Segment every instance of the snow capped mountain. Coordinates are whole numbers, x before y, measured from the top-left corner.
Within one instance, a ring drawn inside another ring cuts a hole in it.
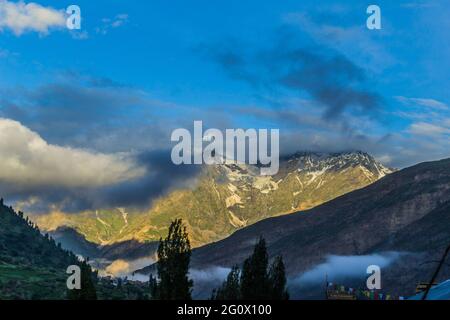
[[[204,269],[218,265],[228,267],[240,262],[251,253],[256,239],[261,236],[265,237],[269,253],[273,255],[282,255],[287,267],[288,274],[293,277],[311,270],[317,271],[330,256],[350,257],[366,255],[374,256],[389,252],[399,254],[394,263],[383,268],[384,290],[397,294],[414,293],[418,281],[434,273],[437,265],[425,262],[439,260],[446,249],[450,238],[450,159],[422,163],[393,173],[363,189],[349,193],[309,210],[307,214],[293,214],[262,221],[242,229],[225,239],[194,251],[192,259],[194,269]],[[327,156],[303,155],[292,157],[292,168],[298,168],[298,162],[306,165],[300,169],[308,173],[321,171],[327,168],[316,180],[327,177],[336,165],[346,177],[350,172],[362,174],[358,177],[364,180],[372,175],[364,175],[364,170],[370,171],[376,177],[391,172],[364,153],[351,153]],[[443,267],[439,275],[442,280],[450,278],[450,270]],[[343,185],[341,181],[330,186],[337,188]],[[319,296],[323,294],[321,286],[317,286]],[[339,178],[339,173],[329,177]],[[310,287],[305,290],[315,290]]]
[[[300,171],[318,172],[331,171],[329,170],[340,171],[355,167],[364,168],[370,176],[372,178],[377,178],[379,179],[395,171],[376,161],[371,155],[360,151],[356,152],[336,153],[299,153],[291,157],[287,161],[290,168],[293,164]]]
[[[382,178],[393,171],[375,160],[372,156],[362,152],[332,153],[324,153],[302,152],[280,160],[280,170],[276,176],[261,176],[258,166],[242,164],[229,164],[205,166],[199,176],[195,185],[188,189],[175,190],[155,201],[151,208],[143,212],[131,208],[109,209],[101,208],[92,212],[85,212],[79,215],[70,215],[58,214],[58,220],[55,214],[38,218],[37,222],[44,231],[52,231],[62,227],[71,227],[81,234],[89,241],[104,245],[133,240],[141,242],[157,240],[164,234],[172,219],[181,218],[187,223],[193,245],[197,246],[222,239],[237,230],[266,218],[308,209],[329,201],[346,193],[366,186]]]
[[[278,174],[272,177],[263,177],[259,175],[259,171],[257,167],[243,164],[220,165],[215,169],[225,175],[230,182],[240,184],[244,184],[244,188],[251,186],[267,193],[271,190],[276,190],[281,182],[291,174],[307,176],[310,178],[306,183],[309,184],[329,174],[341,174],[354,169],[360,170],[363,175],[372,182],[382,178],[387,175],[395,171],[376,161],[373,157],[366,153],[358,151],[359,152],[333,153],[322,153],[306,152],[298,153],[282,159],[280,165],[280,170]],[[234,186],[231,188],[238,188]]]

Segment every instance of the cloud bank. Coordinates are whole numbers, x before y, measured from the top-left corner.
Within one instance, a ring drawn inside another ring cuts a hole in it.
[[[384,268],[388,266],[402,255],[402,253],[396,252],[387,252],[372,255],[352,256],[341,256],[331,255],[327,258],[326,262],[318,265],[312,269],[291,280],[292,285],[299,285],[324,283],[326,276],[329,281],[336,281],[347,278],[364,278],[369,276],[366,272],[368,266],[373,265],[377,265],[381,268]]]
[[[11,201],[16,201],[21,209],[33,213],[46,213],[53,210],[72,212],[117,206],[148,207],[154,198],[172,190],[189,186],[200,169],[198,166],[175,166],[170,159],[170,151],[161,150],[136,153],[117,153],[109,154],[49,144],[36,133],[16,121],[0,118],[0,162],[2,166],[0,173],[0,196],[5,197]]]
[[[5,0],[0,0],[0,30],[9,29],[18,37],[24,33],[33,31],[42,34],[47,34],[51,28],[60,28],[65,26],[66,20],[64,12],[49,7],[45,7],[33,2],[28,3],[28,4],[22,1],[16,2],[12,2]]]
[[[449,104],[443,99],[431,96],[408,97],[404,95],[389,96],[381,93],[379,75],[372,67],[380,66],[379,60],[394,62],[395,58],[386,56],[382,46],[377,46],[373,53],[378,59],[370,59],[359,55],[359,46],[371,47],[375,39],[369,38],[363,43],[354,40],[363,36],[363,30],[356,28],[317,24],[315,20],[303,14],[292,14],[285,17],[287,24],[267,37],[267,44],[256,47],[249,42],[225,39],[219,43],[202,44],[197,50],[216,65],[231,79],[249,85],[256,103],[235,108],[240,115],[252,122],[268,124],[282,129],[280,147],[282,155],[302,150],[337,152],[352,150],[364,150],[386,165],[398,168],[403,168],[425,161],[449,157],[450,136]],[[390,66],[388,62],[379,72]],[[299,24],[302,29],[295,28]]]
[[[343,55],[338,52],[319,45],[308,47],[299,45],[290,32],[280,32],[277,36],[277,43],[269,48],[260,48],[255,50],[243,49],[246,45],[236,45],[234,41],[225,42],[219,45],[203,46],[201,49],[228,74],[231,78],[246,82],[258,89],[267,90],[272,93],[296,94],[305,97],[313,98],[316,102],[316,107],[325,109],[323,115],[327,119],[334,119],[340,117],[345,111],[354,110],[363,112],[378,111],[382,98],[375,92],[371,91],[367,82],[365,71],[359,67]]]
[[[106,154],[90,152],[85,150],[59,146],[49,144],[36,133],[30,130],[18,122],[7,119],[0,118],[0,156],[2,167],[0,174],[0,181],[22,188],[59,187],[75,188],[80,187],[99,187],[119,183],[145,175],[145,169],[141,167],[127,155],[121,154]]]

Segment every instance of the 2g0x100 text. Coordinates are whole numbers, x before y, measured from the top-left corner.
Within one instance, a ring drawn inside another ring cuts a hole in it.
[[[221,314],[224,315],[269,315],[272,313],[272,309],[270,305],[222,305],[222,310]]]

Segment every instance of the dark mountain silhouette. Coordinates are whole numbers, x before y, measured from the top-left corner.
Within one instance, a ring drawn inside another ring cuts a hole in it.
[[[231,266],[244,260],[260,236],[265,237],[271,257],[282,254],[287,270],[291,276],[304,272],[325,261],[328,255],[338,255],[342,256],[365,255],[386,251],[405,251],[409,253],[389,267],[383,278],[386,288],[410,293],[419,281],[429,280],[434,266],[433,262],[425,263],[437,258],[450,242],[450,159],[424,163],[391,174],[365,188],[347,194],[310,210],[275,218],[270,218],[238,231],[227,239],[193,250],[193,268],[203,268],[209,266]],[[442,273],[443,278],[450,277],[449,271]]]
[[[11,207],[4,206],[1,199],[0,204],[0,299],[63,299],[66,295],[66,270],[68,266],[80,263],[73,253],[63,249],[48,235],[42,235],[39,229],[20,212],[16,213]]]
[[[143,299],[147,293],[148,288],[145,283],[141,284],[122,281],[120,286],[116,286],[112,279],[97,277],[96,272],[92,271],[86,264],[81,263],[78,257],[70,251],[62,248],[61,243],[47,234],[43,235],[37,226],[20,212],[16,212],[10,207],[3,205],[3,200],[0,200],[0,300],[59,300],[68,298],[75,299],[81,299],[77,292],[69,296],[66,284],[68,276],[66,272],[67,268],[72,265],[78,265],[83,267],[82,277],[91,276],[97,292],[96,296],[100,299]],[[109,251],[102,254],[112,256],[119,253],[115,250],[126,250],[125,243],[119,248],[102,248]],[[86,242],[83,247],[87,254],[96,252],[95,246]],[[69,230],[63,230],[67,233],[70,233],[78,245],[79,235]],[[148,250],[147,247],[140,250]]]
[[[74,214],[55,212],[49,214],[33,216],[34,220],[44,232],[53,232],[57,229],[67,227],[74,229],[88,241],[100,245],[111,245],[130,240],[136,240],[142,243],[157,241],[166,235],[168,226],[173,219],[181,218],[186,222],[193,247],[198,247],[225,238],[237,230],[267,218],[287,214],[301,210],[309,209],[349,192],[366,186],[393,172],[393,170],[384,166],[367,153],[353,151],[341,153],[323,153],[303,152],[281,159],[279,173],[274,176],[260,176],[260,167],[243,164],[228,164],[209,166],[205,165],[190,188],[176,189],[156,200],[148,210],[139,210],[131,208],[106,208]]]
[[[137,259],[150,256],[156,253],[158,242],[141,242],[134,240],[130,240],[108,245],[100,245],[87,241],[84,236],[79,233],[75,230],[69,227],[61,227],[50,233],[57,243],[61,243],[62,247],[85,257],[88,257],[92,259],[105,259],[109,260],[124,259]]]

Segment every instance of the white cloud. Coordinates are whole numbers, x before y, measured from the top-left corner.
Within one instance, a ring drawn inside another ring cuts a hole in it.
[[[96,28],[96,32],[104,35],[108,33],[110,29],[113,29],[118,28],[124,25],[128,22],[128,14],[117,14],[113,19],[107,18],[102,19],[102,26]]]
[[[401,102],[408,105],[408,104],[417,105],[430,108],[432,109],[441,110],[446,111],[444,110],[449,110],[449,108],[445,103],[438,101],[434,99],[424,98],[410,98],[401,96],[397,96],[396,99]]]
[[[128,15],[126,14],[120,14],[118,15],[117,15],[115,20],[111,23],[111,26],[115,28],[118,27],[122,26],[123,24],[127,22],[128,18]]]
[[[417,123],[413,123],[410,127],[410,132],[415,134],[431,136],[435,136],[445,134],[450,134],[450,129],[443,126],[438,125],[430,123],[423,122],[419,122]]]
[[[368,276],[367,272],[367,267],[371,265],[377,265],[383,269],[399,258],[408,253],[392,252],[384,252],[378,254],[355,256],[342,256],[332,255],[328,256],[326,262],[318,265],[292,280],[292,284],[296,285],[299,283],[303,284],[323,282],[326,277],[333,282],[343,278],[364,278]]]
[[[100,275],[104,276],[127,277],[132,280],[140,281],[141,276],[134,274],[136,270],[142,269],[156,262],[155,258],[152,254],[152,256],[144,257],[133,260],[125,260],[121,259],[115,260],[104,269],[105,270],[100,269]],[[144,281],[148,281],[148,275],[146,275]]]
[[[78,40],[85,40],[89,38],[89,33],[86,31],[80,31],[72,30],[70,33],[73,39]]]
[[[6,29],[10,29],[18,36],[28,31],[34,31],[43,34],[47,34],[50,28],[64,27],[66,23],[65,12],[57,10],[50,7],[45,7],[33,2],[27,3],[22,1],[16,2],[12,2],[5,0],[0,0],[0,30]]]
[[[10,184],[20,188],[32,188],[37,186],[72,187],[97,187],[106,186],[139,177],[145,174],[145,169],[141,168],[125,154],[110,154],[94,153],[86,150],[54,145],[49,144],[36,133],[30,130],[18,122],[7,119],[0,118],[0,162],[2,167],[0,171],[0,182]]]

